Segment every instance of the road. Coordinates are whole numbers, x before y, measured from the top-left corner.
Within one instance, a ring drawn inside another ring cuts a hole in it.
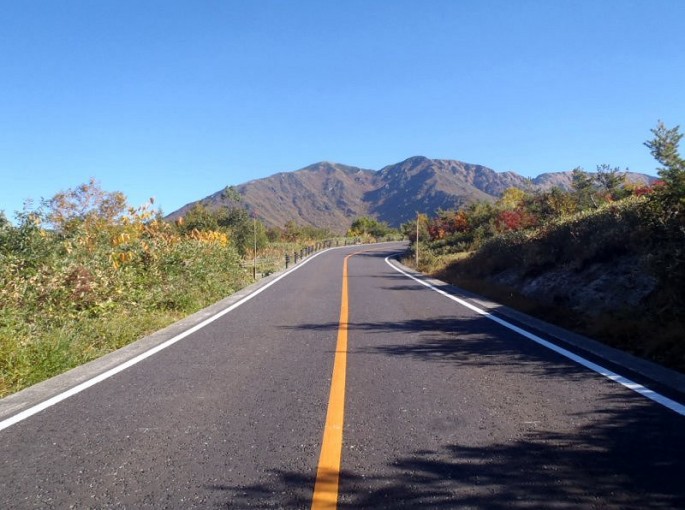
[[[226,314],[153,355],[60,402],[0,431],[0,508],[312,508],[324,508],[331,499],[340,508],[685,508],[685,417],[469,309],[393,269],[385,259],[401,247],[391,244],[334,249],[318,254]]]

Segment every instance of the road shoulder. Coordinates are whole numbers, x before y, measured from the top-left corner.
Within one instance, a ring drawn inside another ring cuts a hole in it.
[[[682,402],[685,401],[685,375],[657,364],[606,345],[595,340],[549,323],[437,279],[428,276],[404,265],[395,259],[391,259],[392,264],[415,277],[447,293],[460,298],[492,314],[533,332],[579,355],[600,363],[611,369],[615,369],[621,373],[654,390],[665,394]]]
[[[270,284],[276,279],[285,275],[286,271],[281,271],[264,278],[209,306],[182,319],[162,329],[144,337],[124,347],[56,376],[31,386],[9,396],[0,399],[0,421],[11,417],[42,402],[54,397],[121,365],[206,321]]]

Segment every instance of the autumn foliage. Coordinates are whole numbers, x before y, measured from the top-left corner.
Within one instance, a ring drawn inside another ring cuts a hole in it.
[[[36,208],[18,213],[16,227],[0,214],[0,396],[38,381],[101,355],[221,298],[244,286],[250,279],[228,234],[223,231],[193,229],[186,231],[163,220],[154,208],[152,200],[140,207],[129,207],[123,194],[103,191],[95,180],[59,193]]]
[[[521,282],[558,269],[580,273],[586,268],[600,268],[620,259],[630,261],[636,272],[654,281],[654,287],[636,309],[602,312],[601,320],[596,316],[579,321],[587,327],[584,333],[603,339],[617,346],[685,371],[685,343],[683,339],[685,299],[685,160],[680,155],[678,145],[682,137],[678,128],[669,129],[660,123],[652,132],[655,137],[645,144],[662,167],[658,169],[659,179],[647,184],[629,182],[618,168],[601,164],[593,175],[577,167],[572,174],[572,188],[567,190],[556,188],[546,191],[508,189],[496,203],[480,202],[467,205],[456,211],[442,211],[427,221],[426,235],[412,245],[421,255],[419,265],[422,270],[443,276],[450,275],[461,285],[476,285],[475,291],[499,281],[515,281],[505,278],[515,273]],[[506,300],[518,290],[508,288],[495,298]],[[414,224],[405,226],[405,232],[413,232]],[[546,311],[547,302],[536,309]],[[414,261],[414,251],[405,260]],[[570,317],[565,311],[558,317]]]

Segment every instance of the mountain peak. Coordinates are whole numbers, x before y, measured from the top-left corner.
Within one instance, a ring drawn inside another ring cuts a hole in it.
[[[242,197],[241,206],[258,211],[261,219],[269,226],[283,226],[287,222],[293,220],[300,224],[330,229],[335,232],[345,232],[356,217],[370,215],[393,226],[398,226],[413,218],[417,210],[432,215],[438,210],[456,209],[478,200],[496,201],[506,189],[513,187],[528,189],[532,185],[530,180],[513,172],[499,173],[487,167],[454,160],[433,160],[423,156],[414,156],[376,171],[323,160],[293,172],[284,172],[236,186]],[[570,188],[571,171],[551,174],[543,174],[532,181],[533,188],[544,190],[553,187]],[[234,207],[235,203],[227,202],[220,191],[199,201],[190,203],[166,217],[170,219],[181,217],[197,202],[211,208]],[[642,174],[629,174],[630,180],[648,182],[651,178]]]
[[[296,171],[297,172],[307,171],[308,172],[321,172],[332,173],[338,171],[346,173],[354,173],[368,171],[370,170],[329,161],[322,161],[315,163]]]
[[[424,156],[418,155],[417,156],[413,156],[408,158],[399,164],[419,164],[432,161],[432,160]]]

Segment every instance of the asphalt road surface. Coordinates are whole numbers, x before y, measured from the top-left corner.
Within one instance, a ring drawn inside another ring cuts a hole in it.
[[[313,257],[251,299],[174,344],[91,387],[0,431],[0,508],[310,508],[316,499],[323,509],[331,499],[341,508],[685,508],[685,417],[478,314],[396,271],[385,259],[400,249],[398,243],[330,250]],[[345,419],[340,446],[331,438],[327,448],[342,459],[338,471],[321,468],[324,428],[336,437],[335,413]],[[335,362],[338,373],[338,395],[330,391]],[[346,287],[342,281],[345,256],[347,260]]]

